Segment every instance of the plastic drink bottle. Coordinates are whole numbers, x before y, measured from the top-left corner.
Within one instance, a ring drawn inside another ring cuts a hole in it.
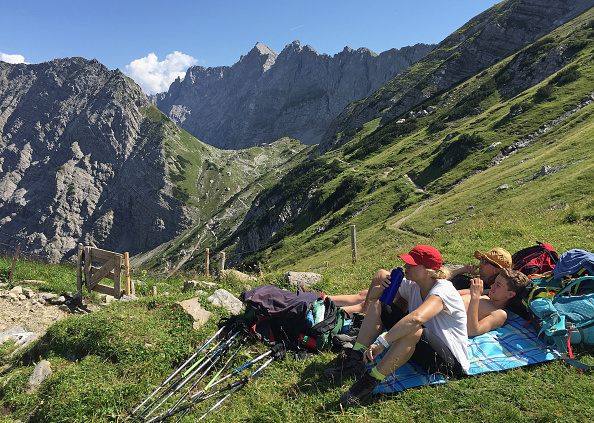
[[[399,267],[392,270],[390,278],[391,283],[382,293],[379,300],[388,305],[392,303],[396,293],[398,290],[403,278],[404,274],[402,268]]]

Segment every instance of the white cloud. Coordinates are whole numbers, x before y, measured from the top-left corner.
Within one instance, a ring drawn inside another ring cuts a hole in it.
[[[197,60],[190,56],[177,51],[167,55],[164,61],[158,61],[158,57],[153,53],[143,58],[132,61],[129,65],[126,65],[123,71],[126,75],[130,77],[148,94],[152,94],[167,91],[171,83],[178,77],[183,77],[188,67],[197,63]]]
[[[2,61],[13,64],[24,63],[24,56],[16,54],[8,54],[0,52],[0,61]]]

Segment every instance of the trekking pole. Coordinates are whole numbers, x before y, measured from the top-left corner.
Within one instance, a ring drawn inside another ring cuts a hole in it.
[[[231,354],[223,365],[211,379],[205,387],[196,394],[189,398],[192,398],[195,396],[201,397],[207,389],[212,386],[214,382],[219,376],[234,357],[245,344],[247,337],[244,337],[240,342],[240,344],[236,350]],[[175,407],[182,403],[182,402],[197,385],[200,382],[201,378],[196,381],[193,384],[183,396],[178,400],[176,404],[169,409],[167,414],[170,416],[182,411],[181,409],[176,410]],[[178,422],[186,415],[189,410],[187,407],[177,421]]]
[[[154,391],[138,406],[130,413],[130,417],[133,417],[135,413],[149,401],[154,395],[162,389],[178,374],[205,348],[224,330],[225,326],[223,326],[210,338],[189,358],[170,376]],[[135,418],[133,421],[137,420]]]
[[[269,350],[265,353],[264,353],[245,364],[238,368],[233,371],[205,388],[203,389],[205,390],[209,388],[211,388],[227,379],[228,378],[233,376],[241,371],[246,368],[254,364],[263,358],[269,355],[274,351],[270,350]],[[200,394],[200,391],[199,393],[194,394],[190,397],[192,398]]]
[[[193,369],[211,354],[218,347],[220,351],[220,346],[224,339],[221,339],[212,347],[205,353],[205,355],[198,360],[182,375],[176,380],[170,383],[165,390],[158,395],[154,400],[139,413],[138,413],[134,419],[131,423],[134,423],[137,419],[141,417],[146,413],[162,398],[170,391],[176,387],[185,378],[189,371]]]
[[[203,397],[198,395],[202,393],[202,392],[193,395],[191,398],[198,396],[195,400],[188,404],[177,409],[173,414],[183,411],[184,412],[175,423],[179,423],[184,416],[189,412],[189,409],[198,403],[204,401],[224,392],[246,383],[251,378],[258,374],[268,363],[267,363],[252,374],[234,382],[230,383],[216,391]],[[252,360],[209,386],[212,387],[233,375],[246,368],[274,352],[274,357],[269,360],[269,362],[275,359],[283,359],[286,354],[286,349],[283,343],[278,343],[265,353]],[[202,391],[206,391],[206,388]]]
[[[207,389],[226,367],[228,364],[235,356],[238,352],[243,346],[245,344],[246,338],[243,338],[240,343],[237,349],[231,354],[223,365],[211,379],[205,388],[204,388],[199,392],[202,392]],[[201,377],[197,379],[181,398],[167,411],[170,412],[182,402],[198,384],[202,379],[208,372],[208,368]],[[213,362],[210,367],[217,363]],[[220,359],[221,356],[217,357]]]
[[[147,414],[146,413],[145,419],[147,418],[166,402],[169,398],[180,390],[186,384],[207,364],[212,360],[215,359],[215,362],[210,365],[207,369],[205,373],[201,377],[201,378],[205,376],[221,357],[222,351],[227,351],[229,347],[234,341],[236,337],[241,331],[237,331],[210,357],[209,357],[196,369],[181,383],[171,392],[155,407]]]
[[[237,385],[227,394],[216,403],[199,418],[196,422],[200,421],[204,418],[212,411],[219,407],[226,399],[239,389],[246,385],[249,381],[258,376],[259,372],[267,366],[271,362],[274,360],[274,357],[270,358],[250,375],[244,379],[243,383]]]
[[[241,379],[234,382],[230,383],[224,387],[206,396],[198,398],[192,402],[181,407],[174,412],[166,415],[160,416],[160,421],[164,420],[169,417],[182,411],[186,412],[192,407],[197,404],[221,393],[229,390],[237,386],[246,382],[247,376]],[[177,423],[184,417],[186,413],[185,413],[175,422]],[[158,419],[154,419],[146,423],[155,423]]]

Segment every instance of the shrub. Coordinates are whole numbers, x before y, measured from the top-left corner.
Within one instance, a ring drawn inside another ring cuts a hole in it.
[[[541,102],[549,98],[553,95],[554,91],[554,87],[550,85],[545,85],[537,90],[536,94],[534,96],[534,101],[537,102]]]
[[[550,84],[554,84],[558,86],[565,85],[578,79],[581,77],[581,73],[579,72],[578,67],[574,65],[567,68],[559,72],[554,76],[550,82]]]

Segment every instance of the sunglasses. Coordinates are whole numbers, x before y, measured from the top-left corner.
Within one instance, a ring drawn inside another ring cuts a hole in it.
[[[481,263],[490,265],[497,268],[501,268],[498,265],[484,258],[480,259]]]

